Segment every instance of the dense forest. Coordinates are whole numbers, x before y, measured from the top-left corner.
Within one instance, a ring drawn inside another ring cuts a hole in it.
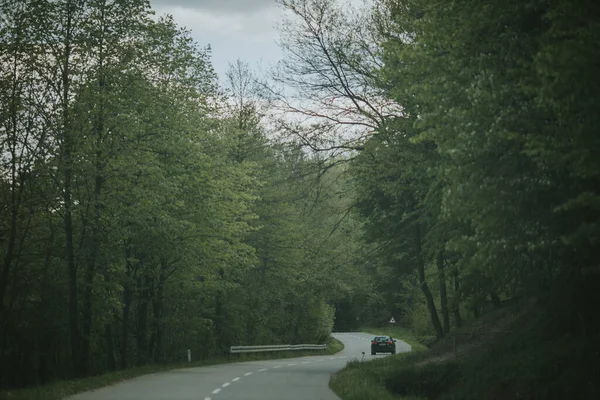
[[[361,223],[361,245],[368,261],[362,268],[374,280],[371,294],[357,293],[337,303],[337,325],[349,329],[383,321],[393,315],[429,343],[440,339],[465,321],[507,304],[522,307],[532,300],[541,300],[543,312],[553,316],[546,328],[549,335],[570,335],[571,340],[591,340],[599,334],[598,301],[600,254],[597,247],[600,236],[600,137],[597,133],[600,110],[600,72],[597,60],[600,54],[600,5],[590,1],[542,0],[487,1],[465,0],[377,0],[357,9],[337,0],[279,0],[292,16],[282,27],[282,43],[287,56],[274,75],[278,83],[296,88],[293,98],[280,96],[280,108],[303,117],[283,125],[304,146],[328,157],[331,164],[345,164],[352,183],[353,211]]]
[[[21,387],[151,363],[183,360],[188,347],[198,359],[224,354],[230,345],[325,342],[333,329],[348,330],[386,322],[391,315],[429,342],[440,339],[465,321],[504,304],[542,298],[558,318],[551,328],[574,339],[596,337],[600,326],[596,308],[600,278],[600,137],[598,133],[600,78],[600,5],[587,0],[377,0],[357,10],[335,0],[278,0],[289,17],[281,26],[281,44],[286,57],[263,83],[242,61],[232,65],[224,86],[211,68],[210,49],[201,47],[170,17],[156,17],[146,0],[5,0],[0,5],[0,387]]]
[[[224,354],[230,345],[323,342],[329,337],[333,322],[333,303],[349,291],[352,282],[359,280],[348,266],[358,264],[356,222],[344,214],[349,205],[337,195],[347,186],[338,170],[317,180],[323,161],[292,144],[278,146],[267,139],[261,120],[266,110],[256,97],[258,87],[245,63],[233,64],[228,77],[229,87],[220,87],[211,65],[209,49],[199,47],[169,17],[155,18],[145,1],[14,1],[2,2],[1,15],[0,132],[2,160],[0,237],[2,261],[0,272],[0,377],[4,386],[23,386],[150,363],[185,360],[188,347],[196,359]]]

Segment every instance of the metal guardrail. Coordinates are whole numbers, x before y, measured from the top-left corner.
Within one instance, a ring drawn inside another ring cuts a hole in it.
[[[317,344],[299,344],[297,345],[273,345],[251,346],[230,346],[230,354],[242,353],[263,352],[288,351],[309,350],[326,350],[326,344],[319,345]]]

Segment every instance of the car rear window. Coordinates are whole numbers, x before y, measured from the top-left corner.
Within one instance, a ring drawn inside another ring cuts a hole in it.
[[[379,342],[381,342],[388,341],[388,337],[384,337],[380,336],[381,337],[376,337],[375,336],[374,341]]]

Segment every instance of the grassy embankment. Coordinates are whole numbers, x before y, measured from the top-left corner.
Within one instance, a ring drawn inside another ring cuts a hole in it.
[[[581,338],[568,334],[569,329],[560,329],[549,316],[548,310],[538,306],[533,306],[517,314],[509,310],[498,311],[469,324],[428,350],[402,354],[369,362],[353,362],[331,379],[330,386],[344,400],[491,399],[496,400],[529,399],[559,400],[566,399],[600,399],[600,362],[600,341],[598,337]],[[391,334],[410,343],[410,335],[403,336],[402,331],[370,330],[374,333]]]
[[[241,354],[237,356],[232,356],[229,360],[225,357],[213,358],[187,363],[179,363],[163,365],[153,365],[138,367],[77,380],[61,381],[34,388],[10,391],[0,391],[0,400],[60,400],[68,396],[110,385],[129,379],[144,375],[176,369],[197,367],[229,363],[298,357],[323,354],[331,355],[340,352],[345,346],[335,338],[331,337],[325,352],[308,351],[298,352],[285,352]]]

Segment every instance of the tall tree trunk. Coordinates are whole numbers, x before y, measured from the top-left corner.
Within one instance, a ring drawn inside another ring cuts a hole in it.
[[[251,317],[250,319],[247,315],[246,322],[246,336],[247,336],[246,340],[246,344],[248,345],[252,345],[252,324]]]
[[[440,297],[441,309],[443,325],[443,329],[444,333],[448,333],[450,330],[450,326],[447,295],[446,281],[444,267],[444,252],[440,251],[438,254],[437,259],[438,275],[439,279]]]
[[[219,355],[223,353],[225,344],[223,339],[224,333],[224,326],[223,303],[221,290],[219,287],[216,294],[215,317],[216,342]],[[220,268],[219,273],[221,280],[224,280],[224,270]]]
[[[490,292],[490,297],[494,308],[497,309],[501,307],[501,301],[498,295],[494,292]]]
[[[96,243],[92,243],[91,246],[89,257],[84,276],[84,283],[82,311],[82,325],[81,348],[81,375],[85,376],[89,374],[90,348],[92,321],[92,294],[95,274],[96,252]],[[97,236],[96,232],[93,232],[92,237]],[[95,238],[91,240],[95,242]]]
[[[220,289],[217,289],[216,297],[215,302],[216,300],[215,309],[215,328],[216,346],[219,354],[221,354],[223,343],[222,333],[223,329],[222,316],[222,295]]]
[[[0,277],[0,320],[1,322],[4,309],[5,299],[10,274],[9,274],[14,256],[17,237],[18,213],[21,197],[18,193],[22,193],[24,184],[23,180],[18,188],[18,172],[17,153],[18,109],[18,75],[19,77],[18,69],[20,64],[19,55],[22,50],[20,46],[21,40],[21,34],[17,33],[13,56],[12,71],[11,94],[11,102],[9,108],[9,113],[12,126],[10,137],[7,133],[7,138],[6,142],[11,157],[10,168],[10,218],[8,238],[8,244]]]
[[[130,321],[130,313],[132,298],[132,294],[131,283],[133,279],[134,270],[129,261],[129,253],[126,251],[126,278],[127,280],[125,284],[124,292],[121,327],[120,359],[120,368],[125,370],[128,366],[128,345]]]
[[[108,369],[112,372],[116,370],[116,363],[114,351],[114,343],[113,332],[111,324],[107,323],[105,326],[106,353],[107,357],[107,365]]]
[[[293,335],[290,344],[294,345],[299,343],[300,337],[300,329],[303,317],[303,314],[302,309],[299,314],[295,320],[293,331]]]
[[[82,326],[83,330],[82,341],[82,366],[84,369],[82,373],[87,374],[89,371],[89,359],[92,322],[92,297],[97,260],[100,248],[101,235],[100,216],[101,212],[100,199],[103,181],[101,161],[98,159],[93,198],[93,209],[92,232],[88,249],[89,252],[84,276],[83,315],[83,321]],[[101,157],[99,153],[96,157]]]
[[[156,316],[157,310],[156,305],[157,305],[156,301],[156,297],[155,283],[153,278],[151,278],[149,286],[149,298],[152,303],[152,320],[150,332],[150,337],[148,347],[148,360],[155,361],[156,333]]]
[[[153,327],[155,339],[154,340],[154,346],[153,357],[155,361],[164,361],[163,336],[163,325],[162,318],[164,295],[164,288],[167,276],[167,266],[166,260],[161,260],[161,269],[158,282],[156,289],[156,295],[153,301],[153,312],[154,316],[153,321]]]
[[[425,266],[422,254],[421,231],[420,223],[415,222],[415,241],[417,265],[420,287],[426,299],[433,327],[438,338],[441,338],[445,335],[441,325],[433,297],[425,278]]]
[[[454,276],[454,305],[453,309],[455,321],[457,327],[462,327],[462,319],[460,313],[460,287],[458,270],[456,267],[453,274]]]
[[[81,376],[82,364],[80,355],[81,343],[79,327],[77,268],[75,261],[74,250],[72,211],[72,137],[69,108],[70,84],[70,67],[72,23],[73,4],[70,0],[67,4],[65,31],[64,56],[62,71],[62,97],[63,129],[62,158],[64,172],[63,193],[66,252],[68,274],[69,308],[69,331],[71,352],[72,376]]]
[[[105,4],[101,4],[100,24],[99,47],[99,73],[98,82],[99,106],[94,129],[96,137],[94,193],[92,198],[93,206],[92,235],[90,236],[89,255],[84,278],[84,286],[82,336],[82,374],[86,376],[89,372],[90,348],[92,322],[92,297],[97,259],[99,252],[101,237],[100,215],[101,211],[100,199],[102,188],[104,181],[104,164],[102,147],[103,145],[104,123],[104,43],[105,21]]]
[[[53,257],[53,251],[54,229],[52,221],[49,219],[49,237],[46,243],[46,248],[40,291],[40,295],[39,316],[40,326],[36,333],[39,338],[40,347],[38,368],[39,372],[39,384],[44,384],[48,379],[47,372],[50,347],[51,331],[48,326],[48,321],[47,312],[49,303],[48,286],[48,272],[50,269]]]
[[[145,365],[148,361],[147,357],[148,353],[148,342],[147,338],[148,332],[147,320],[148,314],[148,296],[149,298],[148,283],[149,280],[139,276],[138,281],[138,303],[136,312],[137,316],[137,332],[136,336],[137,346],[137,365]]]
[[[124,302],[122,311],[121,332],[120,355],[120,368],[125,370],[128,366],[128,349],[130,321],[131,297],[131,288],[126,286],[124,293]]]

